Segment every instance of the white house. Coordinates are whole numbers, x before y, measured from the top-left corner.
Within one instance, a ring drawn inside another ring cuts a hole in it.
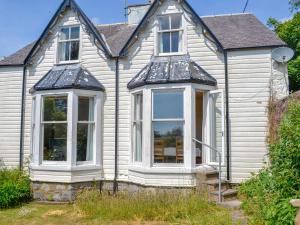
[[[239,183],[263,167],[267,157],[268,105],[271,95],[279,99],[288,95],[288,80],[285,74],[286,67],[273,61],[271,57],[272,49],[287,45],[267,28],[252,14],[241,14],[199,17],[186,0],[156,0],[148,4],[130,6],[128,23],[94,25],[73,0],[64,0],[38,40],[0,62],[0,156],[2,167],[25,167],[28,161],[31,180],[34,184],[35,198],[42,198],[40,191],[44,185],[51,189],[51,184],[79,185],[99,181],[109,184],[129,184],[141,187],[195,187],[197,172],[217,165],[219,160],[216,153],[210,147],[215,148],[222,153],[222,176],[232,183]],[[195,139],[206,144],[201,146]]]

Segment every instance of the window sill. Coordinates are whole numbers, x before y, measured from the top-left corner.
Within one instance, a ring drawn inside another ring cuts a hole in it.
[[[99,165],[77,165],[73,166],[65,165],[30,165],[30,169],[37,171],[59,171],[64,172],[81,171],[87,171],[96,170],[100,170],[103,168]]]
[[[159,57],[174,56],[182,56],[187,54],[184,52],[173,52],[171,53],[158,53],[157,57],[158,56]]]
[[[80,63],[80,60],[74,60],[72,61],[62,61],[55,64],[56,66],[71,65]]]
[[[198,172],[196,168],[186,168],[182,165],[183,166],[168,166],[170,167],[162,166],[155,166],[150,168],[146,168],[141,166],[132,165],[130,166],[129,167],[129,171],[141,173],[148,174],[167,174],[165,173],[172,174],[190,174]]]

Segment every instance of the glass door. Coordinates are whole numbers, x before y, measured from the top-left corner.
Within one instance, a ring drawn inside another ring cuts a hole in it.
[[[225,134],[224,130],[225,126],[224,111],[224,97],[223,90],[215,90],[217,91],[213,91],[209,92],[208,104],[209,108],[209,117],[208,115],[209,123],[209,138],[210,142],[209,144],[211,147],[216,149],[222,153],[222,164],[224,161],[224,156]],[[207,162],[210,164],[217,164],[219,161],[218,154],[214,151],[210,149],[208,154],[207,157]]]

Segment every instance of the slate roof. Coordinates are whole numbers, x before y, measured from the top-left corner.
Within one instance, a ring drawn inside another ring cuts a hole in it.
[[[274,47],[287,45],[281,39],[277,37],[275,33],[270,30],[264,25],[252,14],[237,14],[233,15],[226,15],[216,16],[200,17],[209,28],[225,49],[259,48],[262,47]],[[99,33],[103,34],[114,56],[118,56],[120,52],[136,28],[137,26],[124,23],[118,23],[120,24],[97,25],[96,27]],[[0,62],[0,66],[22,65],[24,61],[34,44],[33,42],[22,49],[1,61]]]
[[[118,24],[98,25],[96,26],[98,31],[104,35],[112,53],[114,56],[118,56],[121,50],[133,32],[136,28],[136,25],[131,25],[124,23],[120,23]]]
[[[252,14],[237,14],[233,15],[214,16],[206,17],[201,18],[220,42],[224,49],[232,49],[266,47],[274,47],[286,45],[274,32],[269,29],[262,23]]]
[[[178,83],[195,83],[213,86],[217,86],[217,81],[200,66],[198,64],[191,60],[189,56],[174,56],[170,57],[160,57],[152,59],[150,63],[144,68],[128,83],[127,88],[132,89],[146,85],[155,84]]]
[[[105,91],[104,86],[87,70],[82,68],[79,64],[74,65],[54,66],[42,79],[35,84],[33,88],[31,88],[30,93],[33,93],[37,91],[49,90],[70,89],[82,89],[86,90]]]

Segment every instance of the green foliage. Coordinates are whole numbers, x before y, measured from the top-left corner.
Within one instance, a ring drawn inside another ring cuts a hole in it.
[[[207,201],[197,193],[185,193],[180,192],[172,193],[168,192],[156,193],[138,193],[132,194],[120,193],[116,196],[112,196],[106,193],[101,193],[95,189],[93,190],[86,190],[79,194],[75,203],[75,207],[78,211],[79,214],[92,219],[97,219],[100,223],[104,221],[140,221],[140,223],[147,221],[159,221],[180,224],[215,225],[227,225],[232,224],[232,221],[230,211],[212,204]]]
[[[17,206],[25,202],[27,202],[32,199],[31,198],[31,194],[30,183],[29,177],[22,172],[16,169],[12,170],[8,170],[4,169],[6,170],[0,170],[0,208],[7,208]]]
[[[259,174],[255,176],[240,187],[240,193],[244,201],[243,206],[247,213],[253,215],[253,219],[252,224],[283,225],[293,225],[296,213],[296,209],[291,206],[290,201],[291,199],[300,198],[300,131],[300,102],[292,101],[280,125],[278,138],[274,143],[270,145],[270,153],[269,155],[271,163],[270,167],[262,170]]]
[[[283,22],[279,22],[279,21],[271,17],[268,21],[268,25],[274,29],[274,30],[281,39],[287,43],[290,48],[294,49],[295,53],[294,59],[289,62],[288,67],[290,82],[290,89],[291,91],[295,91],[300,90],[300,12],[299,12],[294,15],[292,19]]]
[[[289,0],[290,8],[291,11],[295,11],[300,9],[300,1],[298,0]]]

